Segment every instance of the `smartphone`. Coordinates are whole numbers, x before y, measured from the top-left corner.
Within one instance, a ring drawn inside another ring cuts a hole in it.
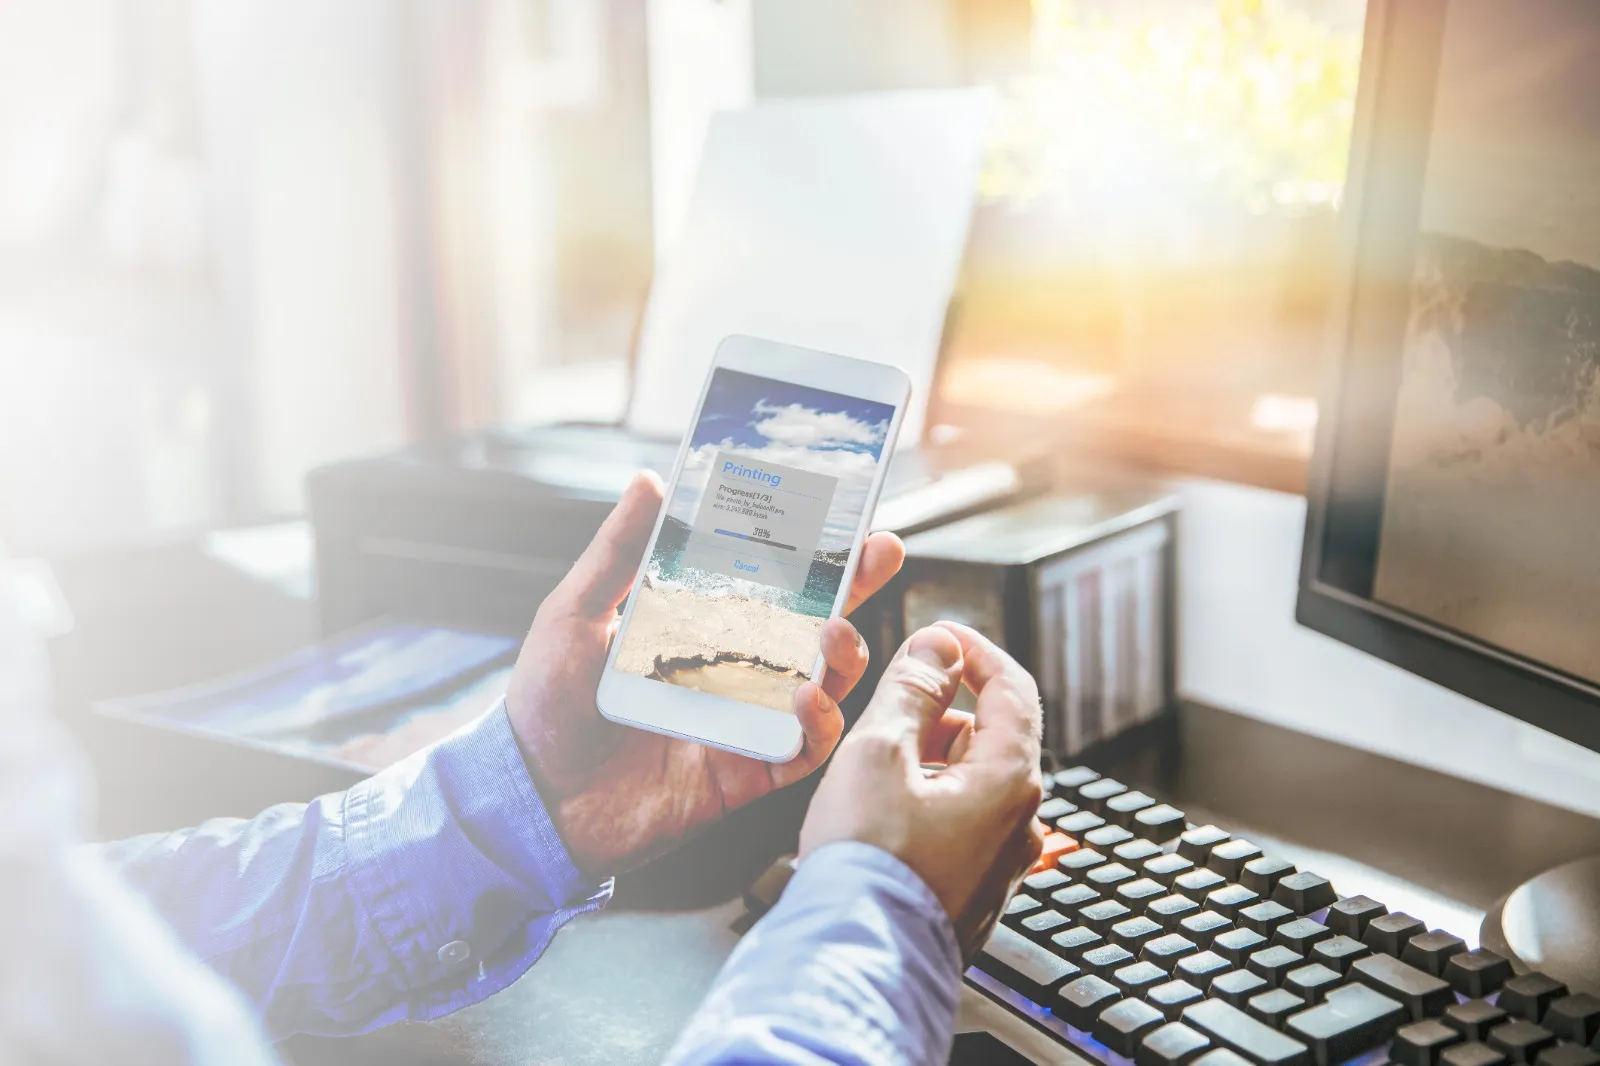
[[[597,694],[598,708],[612,721],[779,763],[799,753],[803,737],[792,707],[796,691],[807,679],[822,680],[820,633],[826,620],[842,612],[910,392],[909,378],[895,367],[743,336],[730,336],[720,344],[672,475],[666,499],[623,615]]]

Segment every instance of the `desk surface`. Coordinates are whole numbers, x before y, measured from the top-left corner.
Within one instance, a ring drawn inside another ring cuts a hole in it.
[[[1192,820],[1214,820],[1328,876],[1345,891],[1366,891],[1465,936],[1474,935],[1482,913],[1524,879],[1550,866],[1600,850],[1600,821],[1209,707],[1181,706],[1171,743],[1097,768],[1184,808]],[[295,1039],[282,1050],[298,1066],[332,1063],[644,1063],[658,1060],[736,942],[743,909],[738,895],[774,856],[791,848],[808,793],[801,785],[742,812],[673,855],[621,880],[617,898],[608,911],[573,922],[525,977],[496,997],[434,1024],[399,1026],[353,1040]],[[68,671],[65,713],[86,738],[99,775],[106,832],[116,835],[216,814],[240,814],[313,785],[312,778],[249,781],[213,767],[178,807],[151,807],[151,779],[172,780],[173,766],[110,761],[127,748],[94,735],[105,724],[75,713],[74,699],[153,689],[199,679],[276,654],[311,634],[309,605],[276,599],[178,548],[154,556],[62,567],[60,577],[79,617],[79,635],[56,650],[58,670]],[[74,595],[74,584],[93,579],[95,595]]]

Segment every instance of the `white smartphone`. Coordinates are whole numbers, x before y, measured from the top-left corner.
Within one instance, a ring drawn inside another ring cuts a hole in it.
[[[796,691],[807,679],[821,680],[820,630],[827,619],[842,612],[910,392],[909,378],[898,368],[743,336],[730,336],[720,344],[604,671],[596,701],[609,720],[770,761],[785,762],[800,752],[803,736],[792,708]]]

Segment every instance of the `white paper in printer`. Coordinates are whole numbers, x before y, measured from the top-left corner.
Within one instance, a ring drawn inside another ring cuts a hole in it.
[[[686,432],[717,344],[728,335],[742,334],[900,366],[914,387],[899,439],[902,445],[918,443],[948,306],[961,266],[994,104],[987,90],[962,89],[765,101],[714,116],[708,131],[691,203],[679,237],[658,270],[643,318],[626,426],[646,437],[676,439]]]

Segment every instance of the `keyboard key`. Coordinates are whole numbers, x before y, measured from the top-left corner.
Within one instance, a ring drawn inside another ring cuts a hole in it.
[[[1079,967],[1057,954],[1044,948],[1004,925],[997,925],[975,961],[977,967],[1037,1003],[1048,1004],[1050,991],[1079,973]]]
[[[1400,1003],[1360,985],[1348,985],[1328,992],[1323,1003],[1289,1018],[1285,1028],[1286,1033],[1308,1043],[1317,1066],[1334,1066],[1378,1047],[1390,1039],[1405,1018],[1405,1009]]]
[[[1262,949],[1251,954],[1246,963],[1248,969],[1266,979],[1274,988],[1278,987],[1288,972],[1305,964],[1305,956],[1286,947],[1280,945]]]
[[[1332,930],[1326,926],[1309,918],[1302,918],[1295,921],[1279,925],[1272,934],[1271,941],[1275,944],[1280,944],[1302,954],[1307,954],[1316,943],[1333,935]]]
[[[1442,930],[1437,929],[1413,937],[1402,950],[1401,957],[1403,961],[1435,976],[1441,976],[1450,957],[1466,951],[1466,945],[1462,939]]]
[[[1041,853],[1035,864],[1036,871],[1054,873],[1059,871],[1052,869],[1062,856],[1078,850],[1079,844],[1075,838],[1063,832],[1052,832],[1046,834],[1042,843]]]
[[[1053,949],[1071,959],[1077,960],[1084,952],[1104,945],[1105,939],[1095,930],[1079,925],[1055,934],[1049,939]]]
[[[1015,926],[1030,913],[1040,910],[1042,906],[1039,900],[1023,892],[1018,892],[1009,899],[1001,917],[1003,923]]]
[[[1232,965],[1224,958],[1212,951],[1201,951],[1195,954],[1186,956],[1177,961],[1173,974],[1206,989],[1215,977],[1232,969]]]
[[[1389,912],[1385,905],[1364,895],[1357,895],[1336,902],[1329,907],[1326,924],[1337,933],[1361,941],[1369,922],[1376,918]]]
[[[1440,1066],[1502,1066],[1507,1060],[1503,1054],[1485,1044],[1474,1041],[1467,1041],[1444,1050],[1440,1057]]]
[[[1078,922],[1109,938],[1111,926],[1132,916],[1131,909],[1116,900],[1102,900],[1078,909]]]
[[[1198,867],[1177,876],[1173,883],[1174,890],[1190,896],[1198,900],[1210,892],[1224,886],[1228,883],[1222,876],[1207,868]]]
[[[1038,942],[1048,941],[1050,937],[1070,924],[1070,919],[1053,908],[1037,911],[1023,918],[1018,927],[1020,932]]]
[[[1202,991],[1186,980],[1175,979],[1156,986],[1145,993],[1145,1001],[1159,1009],[1170,1020],[1175,1020],[1181,1017],[1182,1010],[1190,1004],[1203,998]]]
[[[1242,1009],[1251,997],[1271,989],[1266,981],[1258,975],[1242,969],[1237,969],[1214,977],[1208,991],[1208,997],[1222,1000]]]
[[[1059,992],[1053,1003],[1053,1011],[1070,1026],[1085,1032],[1090,1031],[1100,1012],[1122,999],[1122,992],[1115,986],[1100,976],[1086,975],[1067,983]]]
[[[1145,942],[1140,949],[1140,959],[1151,962],[1170,974],[1180,959],[1188,955],[1198,952],[1198,947],[1190,940],[1177,933],[1168,933]]]
[[[1057,860],[1057,868],[1071,878],[1078,881],[1083,880],[1088,870],[1107,862],[1106,857],[1093,849],[1081,848],[1076,851],[1068,854]]]
[[[1272,896],[1273,900],[1291,908],[1301,915],[1309,915],[1337,902],[1338,896],[1331,883],[1327,879],[1307,870],[1282,877],[1278,882]]]
[[[1143,863],[1153,857],[1163,854],[1160,846],[1154,842],[1144,838],[1137,838],[1118,845],[1112,850],[1115,858],[1130,865]]]
[[[1505,1011],[1483,999],[1473,999],[1462,1003],[1453,1004],[1446,1009],[1441,1020],[1468,1040],[1484,1041],[1491,1030],[1506,1022],[1508,1017]]]
[[[1499,990],[1507,979],[1512,978],[1513,970],[1509,961],[1483,948],[1451,957],[1447,962],[1443,976],[1458,993],[1470,997],[1485,997]]]
[[[1076,805],[1061,797],[1052,797],[1041,803],[1037,811],[1037,818],[1053,825],[1057,820],[1077,811]]]
[[[1238,967],[1244,967],[1250,955],[1269,946],[1266,938],[1253,930],[1236,928],[1219,934],[1211,943],[1210,948]]]
[[[1072,883],[1051,893],[1049,898],[1057,907],[1071,911],[1103,899],[1102,895],[1096,888],[1080,883]]]
[[[1203,910],[1197,913],[1189,914],[1180,920],[1178,932],[1195,942],[1203,948],[1209,948],[1217,936],[1233,929],[1233,923],[1225,917],[1209,910]]]
[[[1160,844],[1165,844],[1179,836],[1185,830],[1186,822],[1184,812],[1164,803],[1140,811],[1135,817],[1133,828],[1142,835]]]
[[[1170,979],[1168,974],[1151,963],[1143,961],[1136,961],[1115,971],[1111,977],[1113,983],[1124,989],[1128,995],[1142,997],[1151,989],[1165,983]]]
[[[1212,849],[1207,859],[1206,865],[1226,878],[1230,881],[1237,881],[1242,873],[1244,864],[1262,855],[1262,848],[1247,840],[1236,838],[1221,843]]]
[[[1502,1053],[1512,1062],[1533,1066],[1540,1052],[1555,1045],[1557,1040],[1554,1034],[1542,1026],[1519,1017],[1490,1031],[1486,1043]]]
[[[1099,886],[1105,891],[1124,881],[1136,879],[1136,872],[1122,863],[1108,862],[1090,868],[1084,875],[1084,880],[1088,883]]]
[[[1552,1002],[1545,1014],[1541,1023],[1560,1038],[1581,1045],[1590,1045],[1600,1038],[1600,1001],[1588,994],[1581,993],[1560,998]]]
[[[1398,1066],[1439,1066],[1441,1053],[1447,1048],[1462,1041],[1462,1035],[1438,1021],[1430,1019],[1402,1026],[1396,1033],[1390,1049],[1390,1060]]]
[[[1374,918],[1368,925],[1361,940],[1375,951],[1398,958],[1411,938],[1425,932],[1426,928],[1421,921],[1403,912],[1397,912]]]
[[[1281,1032],[1288,1017],[1303,1010],[1307,1005],[1304,999],[1284,989],[1273,989],[1252,997],[1246,1004],[1247,1013]]]
[[[1505,982],[1500,991],[1499,1004],[1508,1014],[1535,1023],[1541,1022],[1548,1008],[1557,1000],[1567,995],[1568,991],[1564,984],[1536,971],[1513,977]]]
[[[1158,1009],[1138,999],[1125,999],[1104,1009],[1097,1018],[1091,1030],[1092,1036],[1117,1054],[1127,1057],[1133,1057],[1144,1037],[1166,1022],[1166,1018]]]
[[[1140,811],[1156,805],[1156,800],[1141,791],[1132,790],[1110,798],[1105,803],[1105,816],[1110,823],[1126,829],[1132,829],[1136,826],[1135,817]]]
[[[1211,851],[1215,846],[1231,838],[1231,834],[1213,825],[1208,824],[1184,832],[1180,835],[1177,853],[1191,860],[1198,866],[1204,866]]]
[[[1057,794],[1074,793],[1084,785],[1099,779],[1101,775],[1097,772],[1085,766],[1078,766],[1069,769],[1057,771],[1052,777],[1052,790]]]
[[[1240,909],[1236,920],[1244,926],[1271,938],[1272,932],[1280,925],[1297,919],[1294,912],[1288,908],[1269,900],[1265,900]]]
[[[1079,957],[1079,965],[1084,972],[1110,979],[1113,973],[1135,961],[1134,955],[1118,945],[1108,943],[1085,951]]]
[[[1190,1006],[1184,1011],[1183,1021],[1216,1043],[1233,1050],[1258,1066],[1310,1066],[1311,1060],[1307,1047],[1302,1042],[1275,1030],[1227,1002],[1211,999]]]
[[[1563,1042],[1553,1047],[1541,1051],[1536,1062],[1538,1066],[1600,1066],[1600,1054],[1587,1048]]]
[[[1265,899],[1269,899],[1278,881],[1284,876],[1296,872],[1296,865],[1281,859],[1263,855],[1255,858],[1246,863],[1238,878],[1239,882],[1259,894]]]
[[[1098,849],[1109,849],[1115,846],[1133,839],[1132,832],[1119,826],[1111,825],[1105,825],[1085,833],[1083,838],[1085,843]]]
[[[1187,1066],[1202,1053],[1211,1047],[1209,1039],[1181,1022],[1171,1021],[1146,1035],[1134,1056],[1135,1066]]]
[[[1336,971],[1320,963],[1311,963],[1292,970],[1286,973],[1280,986],[1302,997],[1310,1004],[1320,1003],[1328,991],[1343,985],[1343,977]]]
[[[1056,889],[1068,883],[1070,879],[1058,869],[1045,869],[1024,877],[1021,883],[1024,890],[1037,897],[1045,896]]]
[[[1339,935],[1321,941],[1314,945],[1308,957],[1344,974],[1348,972],[1350,965],[1355,961],[1371,953],[1371,949],[1366,945],[1345,935]]]
[[[1230,883],[1209,893],[1204,900],[1208,908],[1236,921],[1239,913],[1245,907],[1250,906],[1260,901],[1258,894],[1238,884]]]
[[[1079,805],[1103,816],[1105,812],[1105,801],[1128,790],[1125,786],[1113,779],[1101,778],[1078,788]]]
[[[1117,898],[1136,910],[1145,910],[1151,902],[1169,895],[1168,888],[1151,878],[1139,878],[1118,885],[1115,893]]]
[[[1249,1061],[1230,1049],[1223,1047],[1216,1047],[1194,1060],[1193,1066],[1249,1066]]]
[[[1200,909],[1199,905],[1189,898],[1178,894],[1171,894],[1150,901],[1146,907],[1146,914],[1169,930],[1177,931],[1183,918],[1198,913]]]
[[[1349,976],[1381,993],[1402,1003],[1413,1021],[1439,1016],[1454,1000],[1454,993],[1444,981],[1388,955],[1375,954],[1352,963]]]
[[[1123,920],[1111,927],[1109,939],[1136,954],[1146,941],[1164,934],[1162,927],[1147,917],[1140,915]]]
[[[1144,874],[1173,888],[1176,877],[1190,871],[1194,868],[1193,862],[1183,856],[1172,853],[1154,857],[1142,864]]]
[[[1080,835],[1101,827],[1105,825],[1104,819],[1093,811],[1085,810],[1079,810],[1055,821],[1055,828],[1059,831],[1064,833]]]

